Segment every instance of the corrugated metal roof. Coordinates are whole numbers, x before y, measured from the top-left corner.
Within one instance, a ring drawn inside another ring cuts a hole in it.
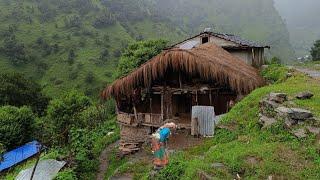
[[[196,37],[201,36],[206,34],[217,37],[224,39],[228,41],[230,41],[240,45],[245,48],[249,47],[260,48],[270,48],[270,46],[260,44],[260,43],[249,40],[244,39],[239,36],[230,34],[223,33],[207,32],[203,32],[199,34],[182,41],[175,44],[171,46],[166,48],[166,49],[170,49],[174,47],[179,44],[183,43],[192,39]]]
[[[53,159],[50,159],[46,160],[40,161],[36,168],[33,180],[50,180],[54,178],[60,170],[66,163],[67,162],[61,161],[57,161]],[[15,179],[18,180],[30,180],[33,169],[34,166],[31,167],[25,170],[22,170]]]
[[[234,35],[230,34],[216,33],[211,32],[208,34],[212,34],[211,35],[219,37],[226,40],[231,41],[238,44],[245,46],[254,47],[259,47],[263,48],[264,47],[268,47],[263,45],[262,45],[256,42],[244,39],[241,38],[241,37]]]

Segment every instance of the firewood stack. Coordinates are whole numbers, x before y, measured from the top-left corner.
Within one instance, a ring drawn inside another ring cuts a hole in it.
[[[121,151],[122,155],[127,155],[132,154],[138,152],[141,148],[141,144],[139,143],[130,143],[122,141],[121,141],[119,145],[119,150]]]

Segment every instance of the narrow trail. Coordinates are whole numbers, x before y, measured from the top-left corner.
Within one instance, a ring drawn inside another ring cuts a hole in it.
[[[310,69],[306,68],[297,67],[293,68],[300,72],[306,74],[311,77],[315,79],[320,80],[320,71]]]
[[[118,141],[116,142],[111,144],[106,147],[101,153],[99,159],[99,169],[97,174],[97,178],[95,179],[100,180],[104,180],[105,174],[107,171],[107,169],[109,165],[108,156],[111,152],[119,143]]]

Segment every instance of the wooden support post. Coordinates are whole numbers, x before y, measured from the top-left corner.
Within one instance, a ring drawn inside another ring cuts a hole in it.
[[[163,122],[164,120],[164,92],[162,89],[161,96],[161,118]]]
[[[209,94],[210,107],[211,105],[212,107],[212,93],[210,89]]]
[[[136,107],[134,103],[133,108],[136,121],[137,123],[138,121],[138,117]]]
[[[200,105],[198,103],[198,91],[196,89],[196,105]]]
[[[182,88],[182,83],[181,76],[181,72],[179,72],[179,84],[181,90]]]

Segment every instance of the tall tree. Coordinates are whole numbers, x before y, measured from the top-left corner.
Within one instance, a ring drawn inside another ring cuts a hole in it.
[[[25,78],[22,74],[12,73],[7,73],[9,74],[3,73],[5,74],[0,74],[0,105],[10,105],[20,107],[26,105],[32,107],[33,111],[39,113],[37,114],[42,114],[46,108],[46,107],[48,103],[48,97],[47,97],[41,93],[41,87],[36,83],[29,79]]]
[[[318,40],[314,43],[313,47],[312,47],[310,52],[313,60],[316,61],[316,60],[320,60],[320,40]]]

